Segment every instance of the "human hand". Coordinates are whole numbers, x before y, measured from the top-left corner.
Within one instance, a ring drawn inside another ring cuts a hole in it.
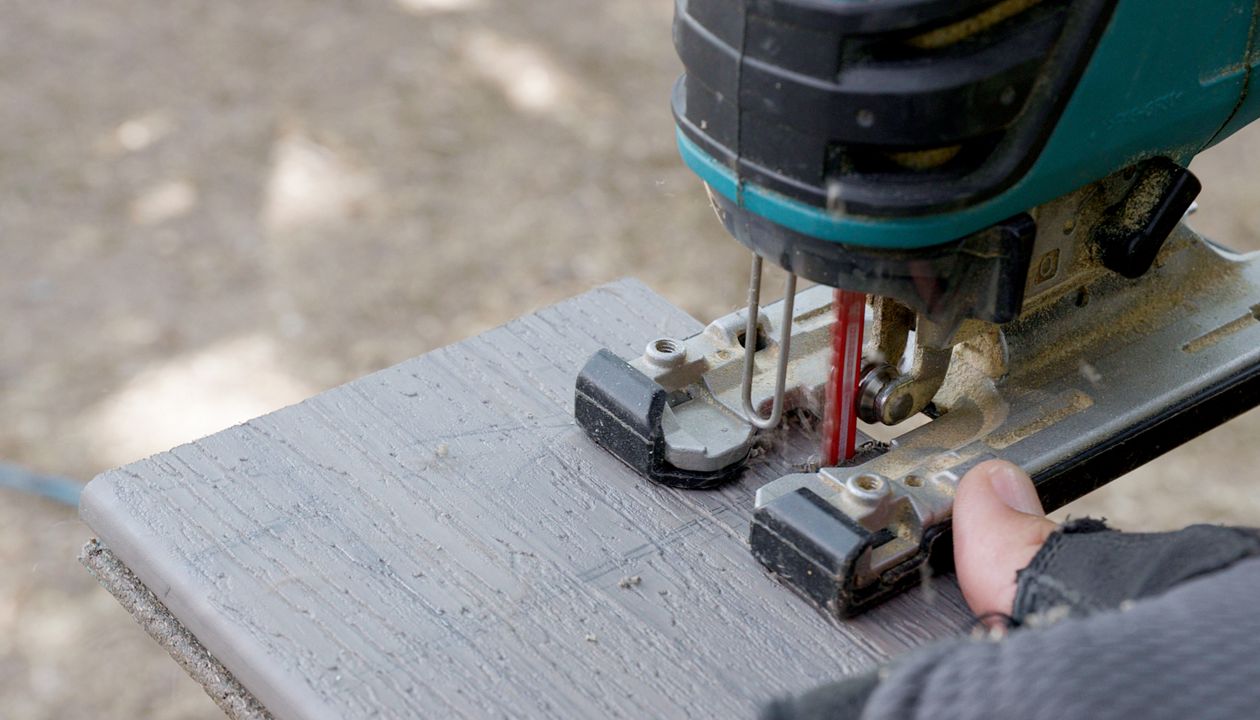
[[[1022,469],[1006,461],[992,460],[976,466],[962,478],[955,498],[953,523],[955,566],[962,592],[973,612],[980,618],[994,618],[1011,615],[1016,589],[1016,573],[1028,565],[1057,524],[1047,519],[1031,479]]]

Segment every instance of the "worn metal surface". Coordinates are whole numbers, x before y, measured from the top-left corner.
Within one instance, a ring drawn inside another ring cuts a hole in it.
[[[1033,476],[1047,508],[1055,509],[1260,402],[1251,389],[1260,370],[1260,254],[1239,256],[1217,249],[1183,225],[1172,234],[1152,271],[1139,280],[1128,280],[1107,272],[1094,273],[1093,281],[1003,327],[1002,335],[980,335],[957,349],[936,403],[943,416],[900,437],[892,450],[857,466],[791,475],[762,486],[757,497],[758,507],[807,487],[872,532],[889,526],[897,539],[883,546],[884,557],[865,570],[865,583],[916,554],[928,527],[949,521],[957,482],[972,466],[996,456],[1020,465]],[[1150,452],[1123,451],[1134,459],[1109,465],[1107,470],[1087,468],[1091,460],[1117,442],[1150,445]],[[1181,417],[1205,396],[1240,394],[1224,409]],[[1166,432],[1141,435],[1144,430],[1164,422],[1191,426],[1173,439]]]
[[[808,688],[969,624],[953,581],[939,577],[850,624],[831,622],[769,577],[749,554],[746,539],[755,490],[816,451],[812,439],[777,447],[753,464],[743,481],[719,491],[686,493],[645,483],[585,437],[572,420],[572,382],[581,363],[601,346],[633,357],[653,336],[686,337],[700,330],[699,324],[636,282],[620,281],[479,336],[374,374],[262,418],[100,476],[83,492],[82,516],[106,544],[233,675],[279,719],[401,716],[741,717],[775,694]]]

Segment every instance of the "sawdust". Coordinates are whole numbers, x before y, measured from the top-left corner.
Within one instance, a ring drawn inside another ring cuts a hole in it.
[[[1169,173],[1162,171],[1152,171],[1144,174],[1126,199],[1120,219],[1120,228],[1127,233],[1140,229],[1147,221],[1150,215],[1150,211],[1159,203],[1163,196]]]
[[[782,422],[775,428],[760,432],[756,437],[755,444],[749,455],[749,464],[784,463],[797,472],[813,472],[817,470],[818,458],[817,452],[821,442],[818,422],[819,418],[814,409],[819,403],[807,400],[801,406],[785,411]]]
[[[1202,241],[1190,229],[1181,226],[1165,246],[1165,268],[1153,272],[1176,273],[1167,277],[1169,282],[1153,283],[1150,274],[1135,282],[1115,275],[1103,275],[1091,288],[1091,309],[1077,308],[1066,296],[1009,325],[1008,336],[1029,332],[1038,351],[1014,364],[1011,372],[1018,372],[1022,382],[1031,386],[1042,384],[1041,374],[1060,365],[1072,357],[1085,358],[1097,353],[1091,349],[1127,342],[1165,326],[1191,309],[1193,300],[1225,286],[1224,279],[1237,272],[1237,268],[1226,262],[1205,262],[1206,258],[1183,256],[1185,267],[1174,270],[1170,264],[1173,256],[1182,253],[1207,253],[1212,251],[1194,245]],[[1123,312],[1111,314],[1107,321],[1073,322],[1070,315],[1076,312],[1094,312],[1103,299],[1121,293],[1128,295]],[[1056,323],[1069,323],[1073,331],[1058,334],[1052,341],[1043,334]]]
[[[957,43],[1029,9],[1040,3],[1042,0],[1003,0],[970,17],[954,23],[911,38],[907,43],[913,46],[925,50],[939,49]]]
[[[935,168],[944,165],[957,156],[962,149],[960,144],[932,149],[908,152],[889,153],[888,157],[898,164],[908,169],[921,171]]]
[[[1037,417],[1019,426],[988,436],[985,441],[992,449],[1001,450],[1042,431],[1073,415],[1093,406],[1093,399],[1079,390],[1074,390],[1060,396]]]
[[[1188,353],[1194,354],[1213,346],[1230,336],[1247,328],[1255,326],[1260,320],[1260,304],[1252,307],[1250,312],[1204,334],[1184,344],[1182,349]]]

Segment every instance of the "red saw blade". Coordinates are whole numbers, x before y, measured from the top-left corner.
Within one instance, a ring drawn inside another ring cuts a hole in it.
[[[832,331],[832,358],[827,388],[822,451],[822,466],[827,467],[852,459],[855,453],[858,387],[862,361],[862,349],[866,298],[865,294],[837,289],[834,294],[834,306],[836,318]]]

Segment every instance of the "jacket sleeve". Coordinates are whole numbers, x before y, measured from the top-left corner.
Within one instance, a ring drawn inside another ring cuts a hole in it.
[[[1254,716],[1260,710],[1260,537],[1252,530],[1197,525],[1175,533],[1127,534],[1114,532],[1095,520],[1071,522],[1051,537],[1019,577],[1012,621],[1013,631],[1003,638],[958,640],[926,648],[869,675],[824,687],[794,699],[782,700],[767,709],[767,718],[977,718],[1230,718]]]

